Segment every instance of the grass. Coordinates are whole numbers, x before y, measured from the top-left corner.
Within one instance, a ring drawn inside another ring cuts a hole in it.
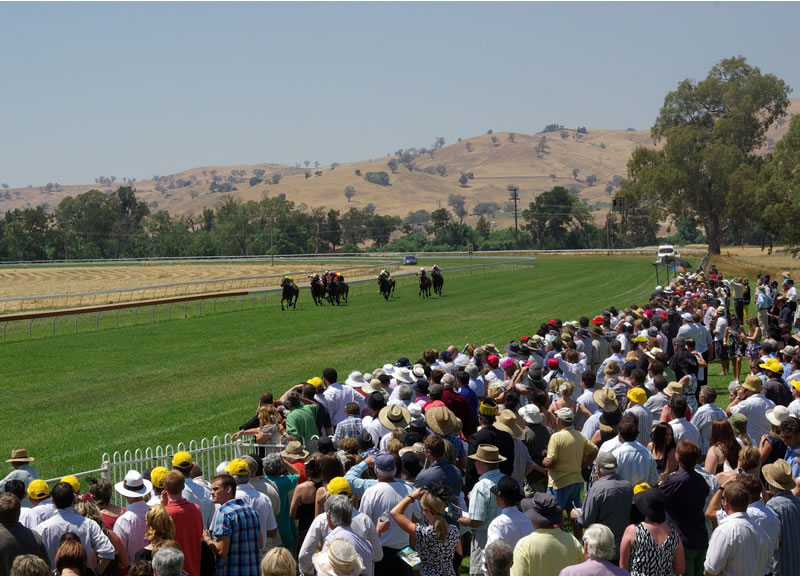
[[[445,265],[445,296],[421,301],[412,286],[398,287],[397,296],[387,303],[373,292],[354,296],[346,306],[315,308],[305,294],[296,310],[281,312],[278,305],[194,317],[118,328],[6,343],[2,347],[3,377],[0,381],[0,420],[5,424],[0,454],[25,446],[37,459],[36,466],[45,478],[98,467],[104,452],[175,443],[232,431],[252,414],[261,391],[281,393],[293,384],[319,374],[329,365],[338,369],[342,382],[350,370],[369,371],[403,355],[416,360],[426,348],[492,341],[500,346],[523,335],[533,334],[541,323],[556,316],[566,321],[613,306],[621,307],[646,300],[655,282],[648,257],[542,256],[535,267],[448,279]]]

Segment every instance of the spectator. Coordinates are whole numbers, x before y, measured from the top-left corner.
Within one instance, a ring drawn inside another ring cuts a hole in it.
[[[618,446],[612,450],[618,466],[618,473],[620,478],[629,482],[634,485],[644,482],[654,485],[658,482],[658,473],[655,460],[648,448],[638,442],[638,422],[634,414],[626,414],[622,418],[618,427]],[[606,444],[603,449],[605,453]]]
[[[31,464],[36,459],[29,456],[26,449],[13,449],[9,458],[5,461],[11,464],[13,471],[6,475],[0,482],[0,490],[3,489],[7,481],[14,479],[23,481],[26,489],[32,481],[41,478],[38,472]]]
[[[49,566],[47,562],[38,556],[27,554],[23,554],[15,558],[9,572],[9,576],[50,576],[50,571]]]
[[[152,561],[154,576],[181,576],[183,572],[184,560],[184,555],[182,551],[174,547],[166,546],[159,549],[154,553]]]
[[[495,426],[498,429],[509,433],[513,439],[515,448],[514,457],[514,465],[511,474],[508,475],[521,485],[529,472],[533,470],[533,461],[526,446],[521,439],[523,431],[518,422],[518,418],[515,412],[507,408],[498,415]]]
[[[333,439],[334,443],[338,445],[339,441],[346,437],[358,438],[362,429],[362,420],[360,416],[361,410],[357,403],[352,402],[345,405],[345,410],[346,418],[336,426],[336,428]]]
[[[567,567],[561,570],[558,576],[631,576],[628,572],[614,564],[613,557],[615,553],[615,539],[612,530],[606,525],[599,523],[594,523],[586,530],[583,536],[583,548],[586,559],[583,563]]]
[[[496,541],[486,547],[485,554],[487,576],[510,576],[510,572],[513,561],[514,550],[504,542],[500,541]]]
[[[627,395],[629,402],[629,406],[625,413],[633,414],[638,419],[638,433],[637,440],[642,446],[646,446],[650,442],[653,419],[652,413],[643,406],[647,400],[647,395],[644,389],[640,387],[635,387],[628,390]]]
[[[188,501],[183,495],[185,484],[184,476],[176,470],[168,471],[164,479],[164,492],[167,497],[161,496],[166,511],[172,520],[174,527],[174,538],[179,544],[184,555],[184,569],[191,576],[201,576],[201,548],[203,528],[202,515],[199,506]]]
[[[261,562],[261,576],[297,576],[297,564],[291,553],[284,548],[278,547],[270,550],[264,557]]]
[[[13,479],[6,482],[4,489],[5,493],[12,494],[17,497],[20,502],[23,502],[27,495],[23,480]],[[33,509],[21,507],[20,510],[19,521],[25,528],[33,529],[38,523],[38,518]]]
[[[152,507],[157,504],[161,504],[161,494],[163,493],[164,485],[164,480],[169,470],[165,467],[159,466],[152,469],[149,474],[145,473],[145,478],[150,480],[152,485],[152,489],[150,497],[147,501],[148,506]]]
[[[545,492],[547,487],[547,470],[543,465],[543,461],[546,455],[551,432],[542,422],[542,416],[538,407],[532,403],[520,408],[519,415],[526,423],[522,433],[522,441],[525,446],[532,461],[532,469],[525,478],[524,487],[524,493],[526,497],[531,497],[536,492]]]
[[[774,576],[788,576],[795,573],[797,568],[800,564],[800,548],[796,544],[800,539],[800,500],[792,493],[796,488],[796,480],[792,475],[790,465],[784,460],[779,460],[763,467],[763,473],[767,486],[768,508],[776,514],[780,521],[780,540],[782,544],[775,559]]]
[[[620,544],[623,532],[630,522],[630,512],[633,500],[633,485],[628,481],[623,479],[617,474],[618,466],[615,456],[610,451],[598,454],[596,461],[594,481],[588,491],[583,507],[574,509],[570,514],[580,527],[602,524],[609,527],[615,535],[613,542],[613,549],[609,557],[603,559],[618,563]]]
[[[242,459],[233,459],[226,469],[234,478],[236,482],[236,497],[252,507],[256,512],[259,518],[259,528],[265,547],[268,541],[277,537],[278,533],[276,518],[269,497],[259,492],[249,484],[250,472],[248,464]]]
[[[555,497],[551,494],[537,493],[533,498],[523,501],[523,509],[534,524],[535,531],[519,541],[514,549],[513,562],[510,576],[556,576],[566,567],[582,563],[585,560],[581,543],[570,534],[561,530],[562,512]]]
[[[342,539],[350,543],[359,555],[364,564],[364,569],[361,573],[367,576],[373,576],[375,563],[373,556],[373,548],[369,541],[351,528],[353,507],[346,495],[333,495],[326,500],[325,505],[326,518],[331,530],[325,538],[323,549],[334,541]]]
[[[442,396],[442,401],[462,422],[464,434],[468,437],[476,431],[476,426],[472,414],[472,410],[469,404],[469,400],[463,395],[458,393],[456,389],[456,378],[451,374],[445,374],[442,378],[442,385],[443,389]]]
[[[778,459],[788,456],[786,445],[781,437],[781,426],[783,422],[791,417],[789,410],[785,406],[777,405],[775,408],[766,411],[765,415],[770,424],[770,429],[769,433],[761,438],[760,447],[762,465],[773,462]]]
[[[355,402],[362,408],[364,404],[363,397],[350,386],[344,386],[337,382],[338,374],[336,370],[332,368],[326,368],[323,372],[323,380],[325,388],[324,397],[327,402],[327,408],[330,413],[331,422],[334,428],[342,421],[346,418],[345,408],[348,403]],[[291,433],[288,430],[288,421],[287,424],[287,433]]]
[[[698,429],[700,436],[701,457],[705,458],[709,450],[712,430],[712,423],[715,421],[722,421],[726,420],[727,416],[723,410],[714,404],[717,394],[716,390],[709,386],[703,386],[699,392],[699,400],[700,406],[697,411],[693,414],[691,423]]]
[[[115,484],[115,490],[127,499],[128,505],[125,512],[116,522],[114,526],[114,531],[121,539],[129,558],[135,558],[136,554],[145,546],[146,516],[149,509],[145,497],[149,495],[152,490],[152,484],[143,478],[137,470],[131,470],[126,473],[124,480]]]
[[[686,399],[681,395],[673,395],[670,400],[669,405],[669,415],[670,419],[669,423],[672,428],[673,436],[676,444],[683,440],[687,440],[693,442],[699,446],[700,442],[700,434],[697,428],[690,422],[686,419],[687,411],[687,406]]]
[[[665,498],[659,488],[651,488],[634,496],[634,504],[644,519],[641,523],[628,526],[623,534],[620,553],[620,566],[624,569],[629,570],[632,576],[670,576],[683,573],[685,568],[684,552],[678,531],[666,523]]]
[[[57,510],[52,500],[50,490],[47,484],[44,480],[38,479],[33,481],[28,485],[27,492],[28,496],[32,504],[35,516],[34,527],[55,515]]]
[[[351,543],[343,539],[338,539],[331,542],[318,553],[314,555],[313,562],[314,568],[318,576],[356,576],[365,572],[365,564]]]
[[[212,502],[210,491],[194,480],[191,475],[194,463],[190,453],[184,451],[180,451],[174,454],[172,462],[173,469],[178,471],[183,474],[185,486],[183,492],[183,497],[190,502],[198,505],[202,513],[203,523],[204,527],[209,527],[212,519],[215,513],[215,508]]]
[[[109,480],[102,478],[94,480],[90,480],[90,485],[89,492],[100,510],[103,521],[105,525],[109,530],[113,530],[115,522],[125,512],[125,508],[114,505],[111,501],[113,493],[113,487]]]
[[[20,501],[14,494],[6,493],[0,496],[0,573],[8,575],[16,557],[23,555],[35,555],[47,562],[48,557],[40,535],[36,532],[19,523],[19,519],[21,506]],[[22,480],[11,480],[6,483],[6,488],[11,481],[22,484]]]
[[[104,576],[118,576],[124,574],[128,567],[130,560],[120,537],[111,530],[107,528],[103,521],[99,508],[89,499],[80,499],[75,501],[74,508],[80,515],[93,521],[100,527],[104,535],[108,537],[114,547],[115,553],[114,558],[104,572]]]
[[[145,534],[147,545],[136,553],[134,557],[134,561],[145,560],[153,561],[154,548],[166,540],[173,540],[175,536],[175,527],[173,522],[165,507],[159,504],[152,507],[146,512],[146,523]]]
[[[461,492],[462,478],[460,470],[445,458],[445,441],[439,435],[427,435],[424,441],[424,449],[426,466],[417,476],[414,484],[414,488],[429,488],[435,484],[442,484],[448,487],[454,496]]]
[[[519,488],[519,483],[507,476],[502,476],[496,485],[491,487],[490,491],[495,495],[500,513],[488,526],[487,547],[496,541],[503,541],[513,548],[518,541],[533,531],[533,525],[529,518],[519,509],[519,503],[524,498]]]
[[[291,493],[297,486],[299,478],[294,467],[281,458],[281,454],[269,454],[264,460],[265,477],[277,487],[280,499],[280,512],[277,516],[277,525],[282,545],[293,552],[297,535],[297,527],[290,515],[291,508],[290,499]]]
[[[56,554],[55,563],[55,570],[54,574],[57,576],[85,576],[87,568],[87,555],[85,550],[78,540],[65,540],[60,545]]]
[[[672,428],[667,422],[658,422],[653,429],[653,441],[647,446],[654,458],[659,475],[668,475],[677,469],[677,459],[675,453],[676,445],[673,434]]]
[[[391,516],[401,529],[410,534],[415,536],[416,548],[422,562],[421,571],[421,576],[456,576],[453,563],[454,555],[461,555],[461,544],[458,527],[447,523],[444,516],[445,502],[432,493],[421,488],[416,489],[397,504],[391,511]],[[415,500],[419,501],[426,524],[422,525],[412,522],[405,514],[406,508]]]
[[[762,396],[762,382],[758,376],[749,375],[738,390],[736,398],[729,405],[726,411],[727,415],[741,414],[747,417],[748,434],[751,444],[758,446],[763,435],[769,432],[770,424],[765,415],[766,411],[775,407],[775,403]]]
[[[313,403],[303,403],[300,394],[294,391],[287,393],[284,402],[284,406],[290,411],[286,419],[286,435],[289,440],[297,441],[305,445],[309,444],[314,437],[318,437],[320,432],[317,423],[317,412],[318,406]]]
[[[468,456],[474,455],[480,444],[488,444],[496,447],[503,458],[501,461],[500,470],[503,474],[511,474],[513,470],[515,447],[513,440],[510,434],[495,427],[495,422],[498,411],[497,403],[488,398],[481,398],[478,417],[481,428],[469,438]],[[469,459],[467,466],[465,480],[465,491],[469,492],[478,480],[478,475],[474,459]]]

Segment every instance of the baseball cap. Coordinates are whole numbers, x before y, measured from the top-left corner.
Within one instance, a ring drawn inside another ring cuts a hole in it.
[[[236,458],[231,461],[226,468],[226,471],[235,476],[240,476],[249,475],[249,467],[245,461],[240,458]]]
[[[36,479],[31,482],[28,487],[27,491],[30,498],[39,500],[48,497],[50,494],[50,490],[46,482],[40,479]]]
[[[173,457],[172,462],[173,467],[181,469],[187,469],[191,468],[193,464],[193,460],[191,454],[185,451],[180,451],[175,453]]]
[[[559,419],[565,422],[569,422],[571,423],[574,419],[574,413],[569,407],[564,407],[557,410],[556,414]]]
[[[383,453],[376,456],[373,462],[375,468],[379,470],[386,471],[396,470],[396,463],[395,459],[393,455],[389,453]]]
[[[343,494],[352,495],[352,490],[349,483],[345,478],[341,477],[334,477],[328,484],[327,490],[330,495]]]
[[[80,483],[77,477],[73,475],[69,475],[61,478],[60,482],[64,482],[70,484],[73,488],[76,494],[80,492]]]
[[[151,482],[155,488],[163,489],[165,477],[168,472],[168,468],[161,466],[153,468],[150,474],[150,478]]]

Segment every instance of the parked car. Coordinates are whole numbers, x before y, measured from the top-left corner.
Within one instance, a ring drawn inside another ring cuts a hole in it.
[[[409,255],[404,257],[403,262],[404,265],[417,265],[417,260],[416,256],[412,255]]]
[[[660,245],[658,249],[657,256],[659,259],[672,257],[676,257],[680,256],[676,252],[673,245]]]

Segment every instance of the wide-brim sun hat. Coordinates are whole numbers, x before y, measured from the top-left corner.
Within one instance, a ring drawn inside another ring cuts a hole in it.
[[[761,471],[765,479],[769,485],[774,486],[786,491],[792,491],[795,487],[795,480],[792,475],[792,471],[790,466],[786,460],[779,459],[774,462],[763,466]]]
[[[480,444],[474,454],[467,456],[470,459],[492,464],[504,462],[506,458],[499,454],[498,448],[489,444]]]
[[[509,433],[514,438],[518,438],[522,436],[523,431],[518,423],[516,414],[511,410],[502,410],[497,417],[494,426],[496,428]]]
[[[683,394],[684,390],[683,386],[677,381],[671,381],[667,386],[664,391],[671,396],[674,395]]]
[[[519,409],[519,416],[522,417],[524,421],[530,424],[538,424],[542,422],[542,417],[540,409],[534,404],[529,404],[524,406]]]
[[[378,416],[380,423],[389,430],[402,429],[406,427],[411,420],[411,416],[409,410],[403,406],[395,405],[390,405],[381,409]]]
[[[287,458],[296,459],[300,459],[305,460],[309,456],[309,452],[303,448],[302,443],[298,441],[294,440],[289,442],[286,446],[283,451],[280,452],[280,455]]]
[[[397,367],[394,372],[393,378],[398,382],[410,384],[416,381],[413,377],[411,372],[408,368],[402,367]]]
[[[780,405],[778,405],[773,408],[766,410],[765,415],[766,419],[772,424],[776,426],[780,426],[782,422],[793,416],[787,407]]]
[[[457,430],[458,426],[456,415],[450,409],[445,406],[437,406],[428,409],[425,415],[425,419],[427,426],[437,434],[445,436],[452,434]]]
[[[362,373],[358,371],[352,371],[345,381],[345,384],[352,387],[356,387],[360,388],[364,386],[367,382],[365,381]]]
[[[141,473],[135,470],[131,470],[127,472],[124,480],[115,484],[115,490],[120,494],[124,496],[133,498],[146,496],[151,492],[152,488],[151,482],[144,479]]]
[[[28,455],[27,449],[13,449],[11,453],[11,457],[5,461],[8,463],[29,463],[36,460]]]

